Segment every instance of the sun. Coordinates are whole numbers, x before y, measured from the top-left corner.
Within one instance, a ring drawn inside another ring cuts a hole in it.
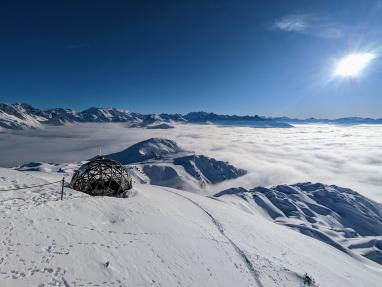
[[[353,53],[345,56],[339,60],[335,68],[334,72],[334,76],[345,77],[354,77],[352,78],[359,76],[361,72],[365,69],[370,62],[376,58],[376,55],[372,53]]]

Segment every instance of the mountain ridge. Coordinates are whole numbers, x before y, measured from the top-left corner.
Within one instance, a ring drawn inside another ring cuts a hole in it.
[[[222,161],[203,155],[198,155],[193,152],[184,150],[173,140],[162,138],[152,138],[139,142],[121,151],[103,156],[106,158],[118,161],[125,165],[135,164],[138,169],[131,170],[136,180],[142,182],[149,182],[153,184],[170,187],[175,187],[179,189],[196,191],[201,191],[210,184],[214,184],[222,182],[226,180],[234,179],[247,174],[246,170],[234,166],[226,162]],[[147,177],[146,181],[137,179]]]
[[[163,123],[187,123],[206,124],[210,123],[225,126],[244,126],[270,128],[274,127],[279,128],[286,128],[293,127],[293,124],[338,124],[345,125],[368,124],[382,124],[382,118],[377,119],[357,117],[345,117],[332,120],[328,119],[318,119],[314,118],[302,119],[283,117],[267,117],[256,115],[243,115],[245,116],[210,113],[201,111],[197,112],[191,112],[184,115],[178,113],[172,114],[167,113],[155,114],[145,114],[133,112],[124,109],[92,107],[79,112],[69,108],[54,108],[45,110],[36,108],[28,104],[22,103],[8,104],[0,103],[0,129],[14,129],[37,128],[46,125],[63,125],[69,123],[113,122],[128,123],[130,127],[170,128]]]
[[[347,254],[359,254],[382,265],[382,204],[374,201],[349,188],[345,188],[334,185],[328,185],[320,183],[303,182],[290,185],[279,185],[271,187],[257,187],[248,190],[244,188],[232,188],[219,192],[213,196],[237,204],[248,204],[249,208],[259,211],[272,221],[290,228],[310,237],[314,238],[332,246]]]

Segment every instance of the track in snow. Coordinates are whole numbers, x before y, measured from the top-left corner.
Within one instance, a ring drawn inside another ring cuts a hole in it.
[[[187,200],[204,212],[210,219],[215,226],[216,226],[218,230],[228,241],[232,246],[237,254],[240,256],[247,267],[249,271],[259,287],[263,287],[263,285],[260,280],[258,272],[255,269],[253,265],[243,250],[241,250],[235,242],[226,234],[224,229],[221,223],[208,211],[204,208],[198,203],[189,198],[173,191],[165,190],[173,194],[181,197]]]

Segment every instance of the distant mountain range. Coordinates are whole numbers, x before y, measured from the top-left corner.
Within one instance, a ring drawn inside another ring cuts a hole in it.
[[[80,112],[75,111],[67,108],[57,108],[45,110],[38,109],[24,103],[8,104],[0,104],[0,129],[13,129],[36,128],[46,125],[62,125],[68,123],[110,122],[122,122],[127,123],[132,127],[161,128],[169,128],[173,127],[168,123],[211,123],[220,125],[235,126],[245,126],[269,128],[285,128],[292,127],[293,124],[306,124],[315,123],[338,124],[352,125],[357,124],[382,124],[382,119],[351,117],[332,120],[311,118],[307,119],[294,119],[286,117],[262,117],[257,115],[253,116],[221,115],[213,113],[201,112],[192,112],[185,115],[177,114],[142,114],[114,108],[97,108],[93,107]]]
[[[332,124],[347,125],[368,124],[382,124],[382,118],[374,119],[374,118],[352,117],[346,117],[334,119],[321,119],[313,118],[301,119],[285,117],[272,117],[272,119],[276,121],[283,122],[291,124]]]

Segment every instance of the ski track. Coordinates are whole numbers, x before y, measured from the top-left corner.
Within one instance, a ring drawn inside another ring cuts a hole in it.
[[[221,223],[208,211],[204,208],[198,203],[191,199],[185,196],[178,193],[167,190],[166,191],[175,195],[183,198],[190,202],[197,207],[207,215],[218,230],[222,236],[224,236],[228,241],[245,264],[247,268],[256,282],[259,287],[263,287],[263,285],[260,280],[259,277],[260,277],[258,273],[255,269],[253,265],[243,250],[239,248],[237,244],[226,234],[224,229]]]
[[[24,217],[23,213],[32,207],[36,207],[51,202],[60,200],[60,185],[54,184],[43,189],[34,187],[26,191],[14,193],[3,192],[4,199],[0,201],[0,219],[4,224],[0,228],[2,235],[0,242],[0,280],[28,280],[33,277],[44,282],[48,286],[60,286],[65,287],[74,286],[108,286],[122,284],[124,277],[114,280],[106,281],[88,280],[84,278],[69,278],[67,269],[62,266],[53,265],[55,256],[67,256],[74,246],[96,246],[117,249],[128,244],[105,242],[98,243],[94,241],[85,242],[81,241],[68,245],[63,244],[50,234],[45,235],[33,221]],[[261,279],[258,263],[258,257],[251,260],[250,254],[238,246],[225,229],[222,223],[207,209],[196,199],[186,193],[165,189],[160,190],[186,200],[208,217],[214,226],[207,223],[213,230],[217,229],[224,239],[224,244],[229,243],[237,255],[237,260],[242,260],[240,276],[248,278],[249,286],[265,287],[261,281],[267,280],[266,275]],[[84,230],[99,233],[117,233],[123,236],[138,235],[135,233],[116,231],[97,227],[71,223],[59,218],[47,217],[45,221],[68,225],[80,232]],[[28,242],[17,240],[17,229],[27,225],[28,233],[39,234],[44,238],[44,242]],[[73,199],[90,197],[84,194],[65,189],[65,199]],[[35,248],[35,257],[31,258],[25,255],[23,251],[30,247]],[[8,263],[17,263],[19,268],[5,268]],[[302,276],[290,270],[282,269],[293,275],[302,280]],[[142,236],[152,237],[155,233],[141,233]],[[26,186],[13,180],[14,186]],[[211,197],[212,200],[221,201],[220,199]],[[224,261],[226,256],[222,256]]]

